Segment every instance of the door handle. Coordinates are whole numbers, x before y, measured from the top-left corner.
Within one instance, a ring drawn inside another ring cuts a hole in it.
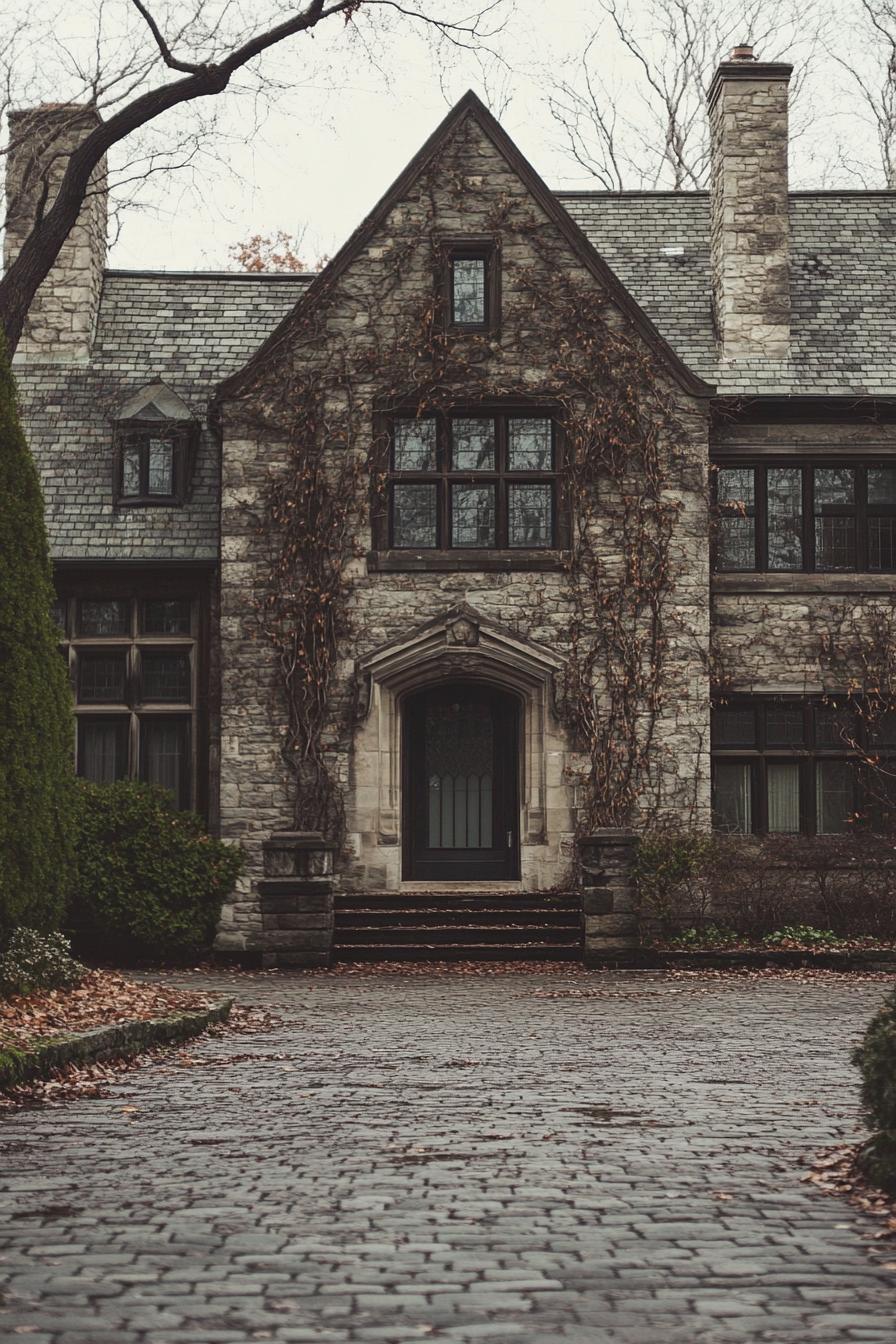
[[[513,839],[513,834],[512,830],[507,830],[506,834],[507,838],[507,847],[512,849]]]

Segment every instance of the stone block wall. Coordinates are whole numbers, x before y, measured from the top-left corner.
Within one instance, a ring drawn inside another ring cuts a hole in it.
[[[711,202],[711,255],[713,310],[724,359],[734,361],[752,356],[787,357],[790,340],[790,228],[788,194],[788,83],[792,69],[790,65],[758,63],[748,60],[721,63],[708,93],[712,165]]]
[[[273,537],[261,526],[267,489],[288,450],[266,412],[287,377],[316,382],[330,424],[363,461],[372,450],[376,409],[397,386],[423,385],[427,373],[413,336],[422,311],[433,302],[434,238],[491,235],[499,239],[502,284],[500,333],[464,338],[479,368],[461,381],[448,362],[436,392],[440,404],[492,404],[513,395],[549,402],[555,388],[554,345],[533,302],[533,282],[549,292],[562,274],[571,284],[593,288],[598,283],[473,117],[466,120],[341,274],[313,316],[313,339],[297,324],[291,353],[243,399],[223,407],[221,588],[222,596],[222,834],[247,843],[251,863],[242,889],[227,913],[220,944],[234,949],[265,944],[257,892],[262,875],[261,844],[268,832],[292,827],[291,783],[279,755],[286,715],[272,652],[258,628],[257,605],[269,579]],[[362,889],[394,889],[401,877],[394,817],[383,827],[380,744],[390,736],[373,732],[371,715],[377,713],[360,669],[381,646],[404,639],[463,604],[519,642],[551,650],[561,661],[569,648],[571,607],[561,559],[553,569],[494,571],[427,569],[384,572],[375,562],[368,504],[369,476],[363,473],[358,512],[357,555],[350,563],[352,636],[345,642],[332,691],[333,723],[327,739],[333,772],[344,785],[348,832],[345,853],[337,857],[340,880]],[[654,760],[665,807],[705,819],[708,814],[708,625],[707,410],[669,380],[669,395],[676,399],[684,431],[669,492],[680,507],[671,547],[675,581],[668,598],[668,672],[654,737]],[[535,889],[566,881],[573,870],[577,804],[571,777],[579,760],[550,695],[539,730],[546,767],[542,830],[524,841],[524,885]],[[621,544],[609,528],[602,544],[611,563]],[[288,326],[279,335],[279,350],[290,350]],[[332,369],[348,370],[341,384],[332,381]],[[610,323],[624,321],[611,307]]]
[[[89,359],[99,311],[107,244],[107,172],[104,158],[92,177],[89,191],[75,224],[60,251],[57,261],[40,287],[31,306],[17,357],[52,362]],[[4,263],[7,267],[19,251],[34,222],[36,206],[48,181],[46,209],[51,208],[71,153],[101,120],[94,107],[55,104],[9,113],[10,143],[6,186],[9,211],[4,247]]]

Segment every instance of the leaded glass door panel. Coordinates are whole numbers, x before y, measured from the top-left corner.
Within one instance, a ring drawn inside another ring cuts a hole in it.
[[[512,698],[489,688],[464,685],[451,685],[422,691],[407,701],[404,718],[405,768],[404,876],[418,880],[500,880],[518,875],[517,777],[518,737],[516,705]]]

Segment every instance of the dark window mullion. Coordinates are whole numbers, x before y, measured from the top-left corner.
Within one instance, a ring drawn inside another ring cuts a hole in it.
[[[763,835],[768,835],[768,804],[766,759],[761,755],[757,759],[753,775],[753,784],[755,789],[754,808],[755,823],[754,830]]]
[[[448,415],[440,414],[437,418],[436,443],[436,464],[440,477],[437,487],[437,524],[436,549],[446,550],[451,546],[450,489],[447,482],[451,463],[450,421]]]
[[[864,464],[856,467],[855,478],[855,538],[855,550],[856,568],[858,572],[868,572],[869,568],[867,484],[867,468]]]
[[[767,505],[767,469],[765,465],[754,467],[754,512],[755,518],[754,531],[755,561],[757,571],[764,572],[768,570],[768,528]]]
[[[809,463],[803,467],[804,504],[804,525],[803,529],[804,545],[804,559],[806,570],[813,573],[816,569],[815,537],[814,467]]]
[[[817,831],[816,763],[816,757],[811,753],[806,753],[799,763],[800,797],[800,832],[805,835],[815,835]]]

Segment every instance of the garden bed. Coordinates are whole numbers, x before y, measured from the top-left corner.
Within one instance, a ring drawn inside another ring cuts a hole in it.
[[[111,1058],[127,1058],[158,1045],[183,1041],[228,1018],[232,1002],[213,995],[182,991],[155,984],[135,983],[112,971],[90,971],[78,987],[41,991],[0,1001],[0,1091],[36,1078],[45,1078],[69,1065],[84,1065]]]

